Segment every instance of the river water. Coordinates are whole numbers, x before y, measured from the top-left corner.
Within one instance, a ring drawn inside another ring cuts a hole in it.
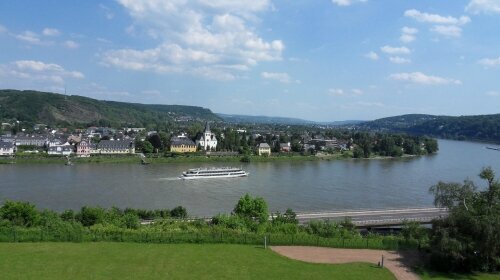
[[[159,208],[172,208],[179,205],[186,207],[190,215],[205,216],[230,212],[239,198],[246,193],[264,197],[272,211],[284,211],[287,207],[299,212],[306,211],[393,208],[432,206],[433,198],[428,192],[429,187],[441,180],[459,182],[467,178],[471,179],[484,189],[485,185],[477,176],[483,166],[491,166],[500,178],[500,151],[486,149],[486,144],[479,143],[439,140],[440,152],[435,155],[398,159],[317,161],[309,162],[265,162],[241,164],[244,170],[250,172],[250,176],[245,178],[198,180],[181,180],[176,178],[185,170],[198,167],[225,166],[219,163],[184,163],[151,165],[143,166],[139,164],[80,164],[72,166],[41,164],[0,165],[0,202],[6,199],[31,201],[41,208],[47,208],[59,211],[66,209],[78,209],[84,205],[108,207],[112,206],[154,209]]]

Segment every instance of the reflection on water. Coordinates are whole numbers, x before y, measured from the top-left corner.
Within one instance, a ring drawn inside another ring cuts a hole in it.
[[[485,149],[485,144],[440,140],[440,154],[421,157],[385,160],[362,160],[295,162],[270,162],[241,164],[242,168],[251,173],[249,177],[226,179],[194,180],[181,180],[177,177],[188,168],[221,166],[225,163],[197,163],[152,165],[126,164],[88,164],[69,167],[62,165],[0,165],[0,200],[9,199],[32,201],[40,207],[58,210],[70,208],[77,209],[84,205],[91,205],[145,208],[172,208],[178,205],[186,206],[191,214],[205,216],[231,211],[238,198],[246,193],[262,196],[267,200],[272,211],[291,208],[296,211],[427,206],[432,205],[432,198],[428,192],[428,188],[439,181],[460,181],[469,178],[484,186],[476,177],[482,166],[492,166],[500,178],[500,152]]]

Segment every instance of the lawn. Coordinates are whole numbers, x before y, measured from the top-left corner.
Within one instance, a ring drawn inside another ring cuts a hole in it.
[[[52,243],[0,243],[0,278],[5,279],[163,279],[396,279],[386,268],[382,269],[370,264],[356,263],[339,265],[313,264],[291,260],[257,246],[216,244],[212,245],[202,244],[147,244],[125,243]]]

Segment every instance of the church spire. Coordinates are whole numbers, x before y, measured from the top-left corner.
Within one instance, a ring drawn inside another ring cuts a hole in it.
[[[208,121],[207,120],[205,128],[205,132],[210,132],[210,126]]]

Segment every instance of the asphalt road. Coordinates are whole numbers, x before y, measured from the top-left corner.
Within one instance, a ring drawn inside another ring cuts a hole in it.
[[[353,223],[357,226],[363,227],[368,226],[375,226],[398,225],[402,224],[405,221],[416,221],[422,223],[428,223],[433,219],[445,216],[448,214],[447,209],[441,208],[413,208],[409,209],[398,209],[376,210],[358,210],[334,212],[299,213],[296,215],[300,223],[306,223],[312,220],[325,220],[340,221],[346,218],[350,218]]]

